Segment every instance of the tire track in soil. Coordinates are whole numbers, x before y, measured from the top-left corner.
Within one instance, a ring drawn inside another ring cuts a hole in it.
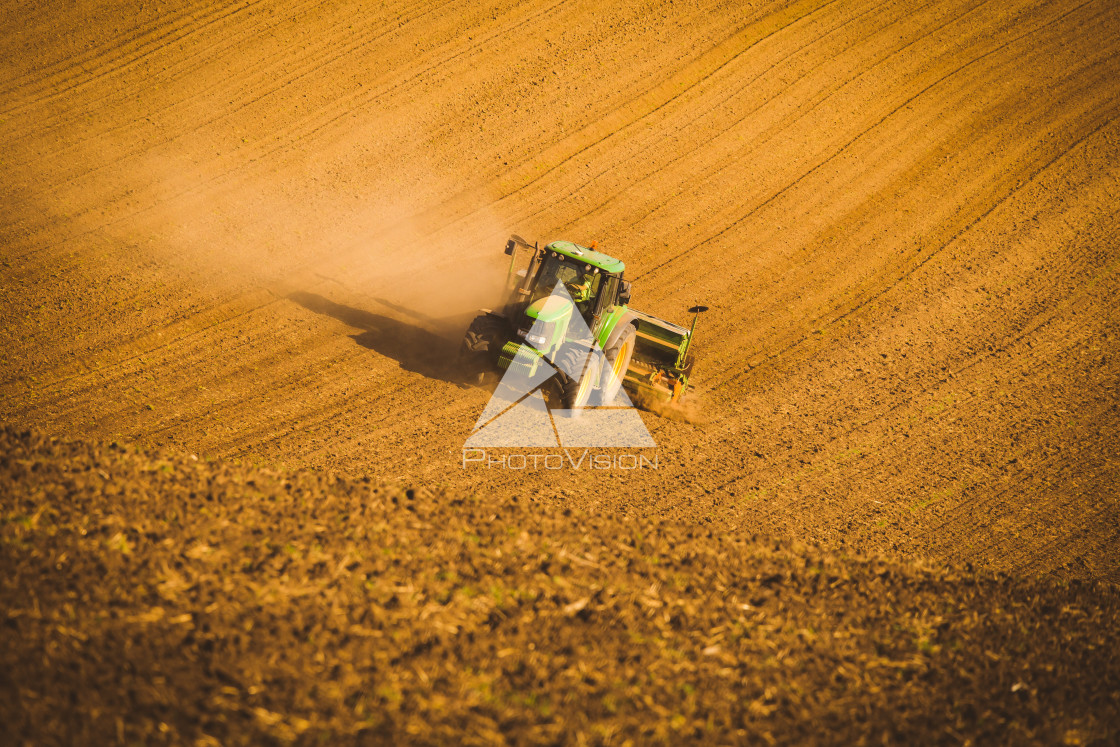
[[[840,148],[757,205],[740,218],[717,233],[664,262],[651,268],[633,279],[638,280],[663,268],[701,247],[714,241],[737,227],[744,221],[785,194],[807,178],[842,155],[857,142],[863,139],[889,119],[941,84],[972,65],[1051,24],[1059,21],[1080,8],[1090,4],[1094,0],[1088,0],[1083,4],[1037,29],[1033,29],[1009,41],[954,68],[922,88],[843,144]]]
[[[716,164],[695,177],[678,180],[678,183],[715,183],[720,174],[749,161],[767,146],[774,136],[794,124],[804,119],[834,95],[862,77],[870,70],[907,48],[921,41],[929,33],[889,52],[871,65],[856,66],[857,74],[838,85],[833,85],[824,97],[814,100],[807,110],[797,109],[799,116],[785,119],[769,127],[764,135],[754,139],[752,147],[740,150],[730,159],[712,159]],[[665,198],[651,202],[655,205],[632,222],[632,226],[637,226],[666,209],[670,202],[685,197],[685,193],[682,189]],[[744,125],[754,115],[773,103],[776,97],[787,94],[782,92],[759,103],[745,115],[734,121],[716,139],[726,134],[734,132],[739,125]],[[983,0],[937,27],[933,31],[938,31],[959,20],[989,0]],[[818,65],[798,78],[794,85],[832,61],[824,58]],[[675,260],[671,259],[640,273],[636,280],[647,276]],[[923,4],[901,20],[911,21],[918,12],[929,6]],[[880,29],[878,33],[885,35],[887,30],[900,20],[896,19]],[[683,161],[692,151],[686,151],[671,162]],[[703,142],[693,150],[699,152],[713,143]],[[865,42],[867,36],[861,36],[860,41],[852,44],[850,50]],[[621,198],[620,194],[611,198],[604,205]],[[686,255],[687,250],[673,259]],[[652,176],[661,177],[660,172]],[[637,189],[636,185],[627,191]],[[899,35],[898,40],[906,38]],[[750,213],[741,217],[750,217]]]
[[[945,244],[938,248],[937,253],[948,248],[978,226],[997,210],[1015,198],[1018,193],[1033,185],[1040,177],[1079,147],[1104,131],[1106,127],[1115,123],[1120,116],[1120,104],[1110,117],[1053,157],[1005,196],[989,207],[979,216],[958,232]],[[1062,299],[1058,306],[1031,323],[1005,344],[976,356],[968,363],[952,371],[952,376],[959,376],[975,366],[1006,353],[1008,349],[1058,319],[1063,308],[1071,303],[1074,297]],[[932,391],[928,388],[922,388],[909,399],[901,400],[883,411],[870,420],[853,425],[845,436],[883,420],[914,399],[923,397]],[[932,253],[907,271],[906,275],[882,290],[875,296],[849,311],[845,316],[857,314],[879,298],[895,290],[901,282],[923,268],[934,257]],[[766,359],[770,362],[796,350],[805,343],[814,339],[814,335],[807,335]],[[748,477],[757,477],[757,473],[740,476],[719,485],[717,489],[725,489]],[[1120,266],[1114,263],[1106,272],[1106,276],[1113,274]],[[766,471],[780,471],[781,465],[771,465]],[[747,373],[735,374],[735,378],[751,374]],[[722,389],[723,383],[715,386]]]
[[[785,27],[762,39],[739,55],[727,65],[695,87],[711,90],[720,99],[675,129],[674,133],[681,133],[718,110],[743,93],[755,82],[776,71],[790,59],[803,53],[822,40],[887,4],[885,0],[878,2],[820,36],[802,45],[777,60],[729,93],[725,93],[717,87],[721,79],[734,77],[736,63],[746,64],[745,55],[759,45],[779,35],[794,33],[795,27],[830,6],[823,6]],[[639,177],[631,177],[625,191],[615,193],[605,201],[580,214],[577,220],[591,217],[616,201],[622,201],[632,193],[640,193],[642,185],[657,178],[664,178],[664,173],[670,166],[694,156],[732,131],[765,105],[768,100],[722,129],[716,137],[683,150],[678,148],[673,156],[662,165],[653,166]],[[621,159],[615,159],[603,170],[583,181],[565,195],[560,204],[573,201],[582,191],[590,189],[599,179],[636,161],[642,157],[648,158],[650,149],[657,150],[655,145],[648,148],[633,148],[631,154]],[[607,145],[614,139],[624,140],[631,129],[663,109],[672,108],[691,113],[695,106],[688,106],[682,93],[666,106],[651,112],[591,146],[587,150],[608,149]],[[549,211],[556,211],[559,205],[547,204],[520,215],[518,222],[530,222]],[[817,65],[794,80],[794,85],[807,77],[826,63],[824,59]],[[680,134],[665,134],[659,142],[680,141]],[[522,200],[530,205],[541,204],[542,198]],[[695,94],[698,101],[707,92],[699,92]]]
[[[8,116],[34,106],[41,106],[95,84],[106,78],[133,67],[155,51],[186,38],[239,13],[244,7],[230,9],[226,4],[215,3],[208,7],[217,9],[203,16],[201,25],[193,12],[179,17],[190,21],[180,26],[172,25],[170,29],[161,24],[159,35],[138,45],[130,42],[139,41],[140,37],[127,41],[123,50],[116,46],[104,48],[93,56],[89,63],[68,64],[63,73],[73,73],[70,77],[59,80],[45,79],[40,90],[32,94],[35,98],[0,111],[0,115]],[[128,47],[137,47],[134,51]]]
[[[259,161],[277,158],[328,125],[340,122],[350,107],[357,105],[367,106],[392,93],[400,94],[402,88],[417,84],[421,77],[436,70],[451,60],[485,48],[485,42],[491,41],[504,33],[509,33],[563,5],[567,0],[561,0],[527,19],[517,21],[511,28],[499,28],[467,50],[461,50],[406,75],[405,79],[394,83],[382,91],[363,95],[367,101],[356,101],[357,94],[341,100],[329,111],[341,111],[335,115],[317,115],[313,113],[273,133],[270,139],[280,143],[264,150],[256,148],[256,155],[247,154],[240,165],[231,165],[199,181],[192,186],[173,193],[164,198],[164,202],[177,202],[185,198],[203,195],[230,180],[236,174],[251,167]],[[62,244],[126,225],[159,207],[157,203],[93,225],[77,233],[44,245],[36,251],[50,251]],[[200,123],[196,130],[211,127],[265,100],[270,93],[266,92],[253,97],[233,110]],[[271,92],[278,91],[319,70],[323,66],[313,63],[305,67],[300,74],[289,78]],[[70,216],[75,220],[79,220],[96,211],[105,212],[102,206],[93,205]],[[460,192],[459,198],[472,198],[478,191],[471,189]],[[178,137],[187,137],[188,133],[157,144],[161,146],[173,144]],[[428,211],[434,216],[441,211],[441,206],[437,206]],[[119,162],[105,164],[103,168],[119,167]],[[343,57],[339,54],[332,59],[336,61]],[[50,226],[44,225],[41,230],[48,230]],[[415,222],[416,218],[404,219]]]
[[[213,42],[190,54],[180,56],[170,65],[159,70],[160,85],[164,87],[180,82],[196,73],[197,69],[224,56],[249,41],[279,27],[286,19],[274,17],[272,24],[238,24],[234,33],[215,35]],[[35,160],[54,159],[69,153],[78,153],[108,137],[127,133],[136,126],[136,121],[128,120],[99,131],[85,133],[86,137],[75,140],[56,149],[37,152]],[[249,79],[249,73],[259,61],[242,68],[240,75],[216,81],[194,93],[187,99],[180,99],[164,107],[145,110],[145,116],[150,119],[168,116],[177,109],[188,109],[197,105],[197,99],[240,80]],[[56,116],[53,122],[30,129],[22,138],[13,137],[15,143],[28,139],[38,139],[82,124],[87,114],[77,110],[71,117]],[[110,167],[118,166],[123,157],[140,155],[143,151],[135,150],[127,153],[120,159],[55,182],[56,188],[72,185],[80,179],[91,177]],[[293,10],[293,14],[317,5],[309,0]],[[150,149],[171,144],[174,140],[163,140],[146,147]],[[207,28],[203,25],[176,41],[182,41]],[[224,21],[237,17],[235,12],[217,20]],[[166,53],[163,44],[152,53]],[[296,50],[290,50],[290,56],[298,56]],[[58,95],[77,93],[69,90]],[[258,76],[257,83],[268,76]],[[131,62],[127,67],[136,67]]]
[[[1008,173],[993,186],[993,194],[986,203],[964,214],[962,219],[951,225],[938,233],[951,233],[948,238],[924,238],[910,256],[919,263],[903,270],[901,274],[870,290],[871,295],[866,297],[847,310],[837,309],[842,312],[831,322],[820,326],[825,328],[848,317],[854,312],[881,296],[884,292],[908,277],[919,267],[927,262],[953,243],[959,236],[989,214],[1014,193],[1023,183],[1031,181],[1068,150],[1076,147],[1112,121],[1108,116],[1118,110],[1113,108],[1090,120],[1087,126],[1095,128],[1076,139],[1066,150],[1060,150],[1040,167],[1032,171],[1030,164],[1020,165],[1018,169]],[[839,157],[842,151],[917,98],[914,96],[855,138],[843,149],[827,160]],[[768,360],[784,354],[812,337],[811,332],[779,348],[776,352],[767,356]],[[905,183],[924,170],[925,163],[919,161],[910,171],[898,179],[898,183]],[[722,388],[750,372],[741,372],[716,384],[715,388]],[[890,193],[898,188],[893,182],[882,189],[881,193]],[[1100,65],[1110,62],[1108,55],[1102,55]],[[846,226],[850,224],[851,214],[842,221]],[[763,206],[761,205],[738,222],[744,220]],[[925,160],[932,161],[937,154],[929,154]],[[865,203],[869,206],[876,204],[876,200],[870,200]],[[776,194],[766,202],[773,202],[780,194]],[[792,184],[784,188],[783,193],[796,185]],[[799,177],[798,182],[807,177],[808,173]],[[1000,195],[1001,188],[1010,190]],[[966,132],[959,139],[967,138]],[[654,268],[643,275],[659,269]],[[867,206],[866,211],[873,209]],[[999,115],[993,115],[994,120]],[[819,169],[823,163],[814,169]]]
[[[1038,332],[1057,318],[1061,318],[1062,307],[1071,304],[1078,298],[1076,290],[1075,295],[1062,300],[1052,312],[1043,315],[1042,319],[1035,319],[1014,338],[1016,342],[1020,340],[1026,340],[1029,336]],[[1005,344],[972,360],[966,365],[956,369],[948,375],[959,381],[962,378],[958,375],[979,363],[984,362],[1006,352],[1013,343],[1003,343]],[[971,558],[975,560],[980,559],[990,564],[994,562],[998,568],[1006,552],[1002,545],[995,545],[994,547],[1000,548],[1000,552],[993,552],[981,558]],[[946,535],[945,528],[954,525],[962,527],[961,531],[968,535],[970,530],[962,528],[972,526],[968,521],[956,522],[948,521],[941,527],[927,536],[927,538],[933,535]],[[1090,287],[1102,278],[1111,277],[1119,265],[1114,258],[1108,269],[1096,275],[1097,279]],[[781,464],[768,466],[765,471],[776,471],[781,473],[784,468]],[[890,408],[883,416],[889,415],[899,406],[906,403],[900,402]],[[945,547],[952,547],[951,540],[953,533],[948,533]],[[789,478],[787,481],[796,483],[804,475],[798,474],[793,478]],[[931,548],[937,547],[941,543],[929,543]],[[754,477],[758,476],[760,472],[754,471]],[[949,386],[943,382],[937,386]],[[866,439],[861,439],[859,443],[866,443]],[[928,390],[923,389],[922,395],[926,394]],[[1024,548],[1021,552],[1031,552]],[[999,385],[993,385],[997,390]],[[843,440],[839,439],[840,444]],[[781,509],[772,509],[776,511]],[[874,418],[878,420],[882,418]],[[935,551],[935,555],[939,554]],[[1038,565],[1037,561],[1034,565]]]
[[[375,32],[343,46],[329,45],[318,54],[327,55],[322,59],[314,55],[308,56],[306,49],[287,48],[265,60],[257,60],[237,76],[217,81],[210,88],[191,94],[190,98],[175,103],[185,107],[193,106],[196,99],[221,87],[238,86],[224,93],[223,97],[243,102],[235,109],[224,109],[222,113],[200,121],[195,129],[207,129],[232,119],[296,83],[315,75],[326,76],[334,64],[393,33],[398,33],[402,28],[442,9],[457,0],[447,0],[440,5],[424,6],[414,15],[393,29]],[[148,151],[173,145],[195,134],[192,129],[146,145],[144,148],[126,152],[120,158],[61,182],[63,186],[71,184],[77,180],[95,175],[101,170],[120,167],[120,162],[127,158],[139,156]],[[86,143],[134,126],[135,122],[124,122],[86,141],[76,142],[66,149],[75,149]],[[285,141],[289,133],[282,129],[272,135],[271,139]],[[393,89],[387,89],[369,94],[371,102]],[[150,118],[174,108],[174,104],[165,109],[147,112]],[[203,60],[208,62],[221,56],[216,54]],[[300,63],[296,71],[291,70],[292,63]],[[306,7],[316,7],[316,3],[309,1]],[[278,26],[287,19],[277,20]]]
[[[550,160],[557,149],[570,153],[562,158],[561,163],[578,155],[592,145],[610,135],[609,127],[620,111],[624,117],[638,119],[649,115],[641,109],[646,105],[656,112],[678,96],[670,93],[676,86],[690,89],[711,74],[716,73],[741,53],[774,32],[816,10],[835,1],[802,0],[737,32],[679,72],[671,74],[666,81],[618,109],[615,113],[564,138],[560,143],[545,150],[543,155],[528,166],[528,171],[539,171],[537,164]],[[504,198],[491,199],[480,208],[477,195],[489,191],[471,188],[460,192],[451,198],[408,219],[411,223],[426,226],[430,233],[480,211],[498,206]],[[247,168],[257,161],[276,157],[299,141],[338,121],[340,114],[319,125],[307,125],[299,135],[294,125],[275,137],[285,144],[246,158],[242,166],[222,171],[189,188],[168,196],[165,201],[173,202],[188,196],[197,195],[229,179],[238,168]],[[156,207],[153,205],[92,226],[81,232],[61,240],[68,242],[129,223]],[[459,52],[451,57],[431,65],[385,91],[383,95],[387,95],[466,52]],[[468,50],[475,52],[506,29],[500,29]],[[546,169],[532,180],[542,180],[552,169]],[[536,15],[543,15],[560,6],[562,1]],[[263,95],[241,106],[234,113],[261,99]],[[73,216],[79,218],[98,208],[91,206],[87,211]],[[205,126],[215,125],[216,119],[201,123]],[[510,30],[518,28],[529,21],[520,21]]]

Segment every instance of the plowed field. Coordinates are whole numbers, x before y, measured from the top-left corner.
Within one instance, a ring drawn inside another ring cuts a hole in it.
[[[724,543],[758,535],[841,554],[991,579],[1006,571],[1017,583],[1120,582],[1120,303],[1120,6],[1110,0],[895,2],[453,2],[66,2],[0,6],[0,422],[60,438],[131,445],[293,475],[323,472],[454,500],[516,501],[603,520],[602,531],[704,531]],[[462,449],[491,391],[462,385],[454,351],[476,308],[496,304],[508,234],[591,243],[626,262],[635,307],[681,324],[695,302],[713,307],[697,326],[697,364],[685,418],[641,413],[657,445],[657,470],[509,470],[462,463]],[[16,480],[5,519],[23,516],[22,499]],[[525,737],[575,739],[567,728]]]
[[[552,502],[385,488],[368,481],[309,473],[287,475],[122,448],[62,442],[6,429],[0,433],[4,522],[0,529],[0,584],[5,636],[0,649],[0,734],[5,743],[515,743],[961,742],[1110,742],[1120,734],[1119,595],[1099,582],[1066,584],[919,567],[881,557],[859,559],[815,547],[644,519],[587,513]]]

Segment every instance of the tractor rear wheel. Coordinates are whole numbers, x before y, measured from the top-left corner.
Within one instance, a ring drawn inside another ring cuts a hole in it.
[[[613,403],[622,385],[636,346],[636,328],[632,325],[628,325],[604,352],[605,362],[600,382],[599,405],[609,406]]]
[[[476,317],[467,329],[460,347],[460,359],[466,368],[465,373],[469,376],[474,374],[480,381],[485,374],[495,368],[498,354],[508,337],[508,326],[503,319],[486,314]]]

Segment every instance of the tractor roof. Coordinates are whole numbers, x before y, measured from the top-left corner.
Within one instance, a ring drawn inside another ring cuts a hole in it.
[[[589,248],[567,241],[554,241],[545,247],[545,251],[554,251],[586,264],[599,268],[603,272],[614,274],[621,274],[625,268],[624,263],[620,260],[601,253]]]

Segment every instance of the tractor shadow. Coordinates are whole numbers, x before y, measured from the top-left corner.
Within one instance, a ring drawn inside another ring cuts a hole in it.
[[[461,385],[463,379],[457,369],[457,341],[449,335],[453,332],[450,325],[439,325],[447,328],[447,334],[437,334],[421,326],[338,303],[314,293],[298,291],[285,296],[290,300],[309,311],[331,317],[361,332],[349,336],[359,345],[397,361],[403,369],[433,378]],[[427,321],[422,315],[412,314],[418,318]],[[402,308],[402,313],[411,313]]]

